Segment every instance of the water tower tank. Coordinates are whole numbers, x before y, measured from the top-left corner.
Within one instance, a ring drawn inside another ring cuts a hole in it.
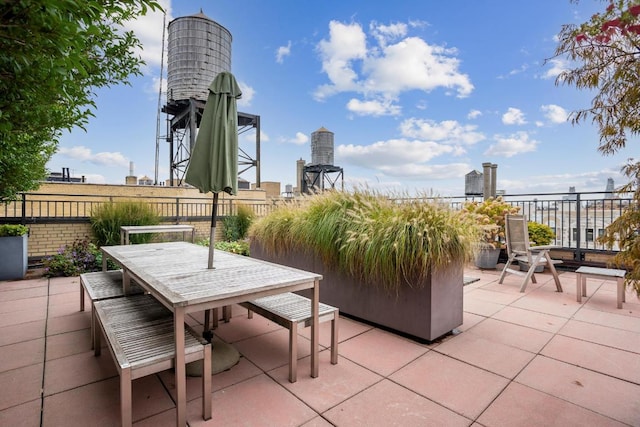
[[[311,165],[333,165],[334,161],[334,133],[322,127],[311,134],[311,147],[312,151],[311,156],[312,156]]]
[[[465,175],[465,195],[482,195],[484,186],[483,173],[476,170],[474,170]]]
[[[232,38],[231,34],[227,29],[200,12],[194,15],[177,18],[170,22],[168,28],[167,96],[169,101],[186,100],[193,98],[203,101],[207,100],[209,86],[217,74],[223,71],[231,71],[231,46]]]

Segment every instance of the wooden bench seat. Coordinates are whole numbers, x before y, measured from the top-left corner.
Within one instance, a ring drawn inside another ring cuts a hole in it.
[[[298,326],[307,327],[311,325],[312,317],[310,299],[294,293],[283,293],[246,302],[240,303],[241,307],[248,308],[251,319],[253,311],[289,330],[289,381],[293,383],[297,381],[297,346]],[[320,302],[319,307],[319,323],[331,320],[331,364],[337,364],[338,358],[338,327],[339,309]]]
[[[617,308],[622,309],[622,303],[625,302],[625,290],[624,279],[626,274],[626,270],[591,267],[583,266],[576,269],[576,284],[577,302],[581,302],[581,297],[586,296],[586,281],[587,277],[596,278],[606,280],[616,280],[617,284]]]
[[[122,426],[132,426],[132,380],[168,369],[173,368],[175,364],[175,346],[173,313],[149,295],[142,295],[97,301],[93,304],[97,322],[104,335],[120,376],[121,422]],[[203,359],[203,414],[204,420],[211,419],[211,345],[200,339],[195,331],[185,325],[185,363]],[[96,330],[94,341],[94,355],[99,356],[101,352],[101,334]]]
[[[84,295],[86,291],[92,305],[91,324],[91,339],[93,344],[95,331],[95,316],[93,308],[94,302],[100,300],[123,297],[124,293],[122,280],[123,270],[114,270],[110,271],[103,271],[84,273],[80,275],[80,311],[85,311],[85,300]],[[141,294],[145,291],[136,283],[132,281],[130,291],[131,295]]]

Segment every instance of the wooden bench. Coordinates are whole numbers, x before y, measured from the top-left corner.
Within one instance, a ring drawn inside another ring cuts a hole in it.
[[[110,271],[102,271],[80,274],[80,311],[85,311],[85,302],[84,293],[86,292],[92,304],[91,323],[91,339],[93,345],[95,330],[95,315],[93,305],[95,301],[107,299],[123,297],[124,293],[122,280],[123,270],[114,270]],[[130,291],[130,295],[140,294],[144,291],[138,284],[132,281]]]
[[[576,284],[577,302],[581,302],[582,296],[587,296],[586,291],[586,281],[587,277],[596,278],[606,280],[616,280],[617,284],[617,308],[622,309],[622,303],[625,302],[625,289],[624,278],[626,274],[626,270],[591,267],[583,266],[576,270]]]
[[[297,348],[298,326],[307,327],[311,325],[312,318],[311,311],[311,300],[307,298],[294,293],[283,293],[238,304],[250,311],[248,317],[252,319],[252,313],[255,312],[289,330],[289,382],[294,383],[297,379]],[[338,364],[338,327],[339,309],[320,302],[319,307],[319,323],[331,320],[331,364]]]
[[[183,224],[176,224],[174,225],[168,224],[162,225],[134,226],[120,226],[121,245],[128,245],[130,242],[130,234],[162,233],[180,232],[184,233],[189,231],[191,234],[191,242],[194,243],[195,235],[195,230],[194,226]]]
[[[128,297],[97,301],[94,304],[97,322],[104,334],[110,351],[120,375],[121,426],[132,426],[132,380],[171,368],[175,366],[175,345],[173,313],[149,295],[139,295]],[[185,364],[198,360],[204,360],[202,381],[203,405],[202,409],[204,420],[211,419],[211,344],[200,339],[195,331],[185,325]],[[94,352],[97,357],[101,352],[101,334],[97,332],[94,339]]]

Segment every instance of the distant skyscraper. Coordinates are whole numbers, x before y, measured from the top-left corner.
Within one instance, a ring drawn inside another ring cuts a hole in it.
[[[613,192],[615,191],[615,187],[613,178],[608,178],[607,182],[606,189],[605,191],[609,193],[605,195],[605,199],[611,199],[614,197]]]

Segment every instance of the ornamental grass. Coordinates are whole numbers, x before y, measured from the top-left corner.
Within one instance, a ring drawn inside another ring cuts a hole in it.
[[[283,254],[289,251],[297,251],[319,256],[329,268],[337,268],[363,283],[378,285],[389,291],[397,292],[400,286],[417,286],[425,283],[432,269],[446,266],[451,263],[469,261],[473,255],[473,243],[479,239],[480,228],[469,217],[454,211],[446,204],[434,199],[404,199],[398,203],[398,197],[369,191],[356,191],[352,193],[329,192],[305,198],[282,207],[252,225],[250,237],[260,243],[268,253]]]

